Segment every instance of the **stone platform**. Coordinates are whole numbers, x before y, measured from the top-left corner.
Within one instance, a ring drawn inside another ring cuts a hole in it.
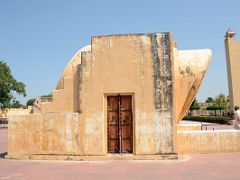
[[[7,159],[11,159],[30,160],[61,160],[80,161],[96,161],[115,160],[176,160],[178,159],[178,155],[177,154],[173,154],[155,155],[139,155],[125,154],[119,155],[121,154],[110,154],[106,156],[89,156],[69,155],[26,155],[14,156],[14,158],[12,158],[7,155],[4,157]]]

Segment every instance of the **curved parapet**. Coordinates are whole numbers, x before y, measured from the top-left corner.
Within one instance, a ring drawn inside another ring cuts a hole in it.
[[[73,72],[73,66],[78,65],[76,64],[81,64],[81,53],[85,51],[91,51],[91,45],[88,45],[84,47],[79,50],[73,57],[69,62],[63,72],[57,84],[56,89],[56,90],[61,89],[63,89],[63,85],[64,77],[71,76],[72,76]]]
[[[199,89],[207,69],[212,56],[212,54],[211,50],[207,49],[199,50],[194,50],[178,51],[175,47],[174,49],[174,60],[175,82],[175,86],[176,106],[176,110],[175,114],[177,122],[182,121],[181,120],[186,113],[189,109],[195,97],[197,92]]]
[[[57,84],[56,89],[52,91],[52,98],[48,99],[44,98],[38,98],[35,102],[34,109],[34,113],[53,112],[78,112],[79,109],[78,104],[78,72],[79,69],[76,67],[81,64],[81,56],[82,52],[86,52],[91,51],[91,45],[87,45],[79,50],[73,57],[69,62],[63,72]]]

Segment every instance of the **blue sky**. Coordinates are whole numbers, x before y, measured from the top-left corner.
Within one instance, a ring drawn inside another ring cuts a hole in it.
[[[0,59],[5,61],[10,67],[16,79],[25,83],[28,96],[20,99],[24,103],[27,99],[51,93],[55,87],[59,78],[67,63],[78,50],[87,44],[90,44],[91,36],[96,35],[153,32],[162,32],[169,31],[173,32],[173,36],[181,50],[209,48],[213,50],[213,58],[200,90],[197,96],[198,101],[204,101],[209,96],[215,97],[220,93],[228,94],[226,64],[225,60],[224,37],[226,30],[230,27],[240,34],[240,0],[197,0],[135,0],[84,0],[21,0],[0,0]]]

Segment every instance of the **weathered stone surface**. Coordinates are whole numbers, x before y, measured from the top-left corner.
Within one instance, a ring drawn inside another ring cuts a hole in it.
[[[212,153],[233,152],[239,152],[240,150],[240,143],[239,145],[240,137],[240,131],[236,130],[229,130],[207,131],[199,131],[193,130],[195,131],[180,131],[177,133],[178,151],[179,154],[187,154],[208,153]]]
[[[12,158],[18,153],[27,155],[36,154],[74,154],[82,156],[87,155],[95,156],[98,155],[103,156],[107,155],[107,97],[110,95],[131,95],[133,103],[132,105],[133,113],[133,155],[153,155],[176,154],[177,150],[176,133],[176,122],[180,120],[187,110],[196,94],[208,65],[211,55],[210,50],[196,51],[179,51],[173,46],[172,33],[156,33],[152,34],[136,34],[118,35],[96,36],[92,37],[91,46],[88,46],[78,52],[69,63],[60,79],[56,90],[53,91],[53,102],[40,102],[38,111],[36,115],[16,117],[12,118],[10,125],[9,148],[9,154]],[[29,139],[23,133],[27,131],[33,137]],[[21,150],[18,152],[14,151],[17,146]],[[32,129],[30,130],[22,128],[25,126]],[[33,143],[34,144],[29,150],[28,147]]]
[[[84,47],[79,50],[73,57],[69,62],[64,70],[64,71],[61,76],[56,87],[56,90],[61,89],[65,88],[64,87],[64,77],[70,76],[74,76],[72,75],[74,74],[73,67],[79,64],[81,64],[81,53],[85,51],[91,51],[91,45],[88,45]]]
[[[240,87],[239,78],[240,72],[239,74],[240,64],[240,60],[239,62],[240,56],[240,41],[235,39],[234,36],[236,33],[230,29],[226,32],[225,41],[225,45],[226,59],[228,78],[228,85],[229,93],[230,107],[230,111],[233,112],[234,112],[234,107],[236,106],[240,106]]]
[[[8,133],[8,153],[9,157],[13,157],[21,155],[32,154],[40,154],[44,155],[59,154],[80,154],[81,150],[81,146],[79,146],[79,142],[78,137],[80,137],[79,124],[79,113],[40,113],[38,114],[15,116],[10,117]]]
[[[176,109],[175,113],[177,122],[181,121],[181,120],[188,110],[198,91],[203,79],[208,67],[210,61],[212,56],[211,50],[206,49],[204,50],[194,50],[178,51],[175,47],[174,50],[174,62],[175,84],[175,91]]]

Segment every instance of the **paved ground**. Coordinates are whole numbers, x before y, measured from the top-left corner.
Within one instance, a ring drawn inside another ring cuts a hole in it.
[[[202,130],[205,130],[203,131],[208,130],[206,131],[211,130],[221,130],[230,129],[234,129],[234,125],[219,124],[213,123],[202,122],[201,124],[201,122],[193,121],[187,121],[183,120],[182,119],[181,124],[186,125],[198,125],[202,126]]]
[[[78,179],[85,180],[105,180],[112,179],[116,180],[131,179],[143,180],[142,179],[150,180],[157,179],[165,179],[169,180],[172,179],[197,180],[203,179],[220,180],[224,179],[229,180],[233,179],[240,180],[240,153],[226,153],[224,154],[210,154],[182,156],[180,160],[168,161],[109,161],[87,162],[65,161],[49,161],[9,160],[0,158],[0,180],[22,180],[26,179],[33,180],[46,180],[44,179],[59,180],[65,179],[72,180]],[[7,128],[0,128],[0,154],[1,154],[7,151]]]
[[[206,124],[203,124],[202,126],[202,130],[221,130],[230,129],[234,129],[234,126],[232,125],[225,125],[210,123]]]

